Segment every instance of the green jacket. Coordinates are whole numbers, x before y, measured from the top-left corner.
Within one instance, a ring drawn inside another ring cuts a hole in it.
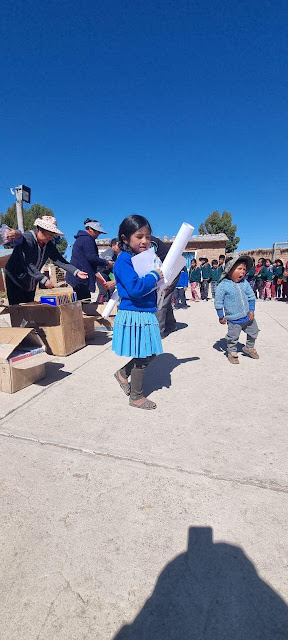
[[[263,267],[262,269],[262,273],[261,275],[262,279],[268,282],[272,282],[273,278],[273,273],[267,267]]]
[[[249,282],[254,279],[255,279],[255,266],[252,266],[252,267],[249,271],[247,275],[248,282]]]
[[[282,278],[283,276],[284,267],[281,266],[277,267],[273,266],[273,276],[276,278]]]
[[[211,276],[212,282],[219,282],[220,278],[221,274],[222,276],[223,271],[221,267],[217,267],[215,268],[211,267],[211,271],[212,275]]]
[[[209,263],[205,263],[205,265],[201,266],[200,269],[202,275],[202,279],[205,280],[210,280],[212,277],[212,269],[210,264]]]
[[[256,280],[265,279],[263,273],[264,275],[264,270],[267,268],[263,266],[261,268],[255,276]]]
[[[199,267],[194,267],[196,268],[190,268],[189,273],[189,282],[196,282],[200,283],[201,279],[201,271]]]

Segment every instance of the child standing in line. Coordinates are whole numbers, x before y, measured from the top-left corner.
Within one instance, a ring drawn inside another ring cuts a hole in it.
[[[118,235],[121,252],[115,263],[114,272],[118,293],[121,299],[114,324],[112,348],[118,355],[132,358],[126,365],[117,371],[114,375],[126,395],[130,396],[129,401],[130,406],[148,410],[156,408],[156,404],[143,396],[143,381],[146,369],[150,363],[157,355],[163,352],[158,321],[155,313],[157,309],[157,294],[155,288],[158,281],[163,277],[160,269],[152,269],[145,277],[139,277],[133,266],[132,257],[148,249],[151,241],[151,227],[147,219],[138,215],[130,215],[121,222]],[[131,375],[131,383],[127,382]]]
[[[253,290],[257,299],[257,291],[258,293],[258,298],[262,300],[263,294],[263,287],[264,283],[263,276],[263,271],[265,263],[265,259],[263,258],[259,258],[257,264],[255,268],[255,281]]]
[[[288,301],[288,261],[284,269],[283,276],[282,290],[283,300],[286,300],[286,304]]]
[[[226,256],[224,254],[220,254],[218,259],[219,263],[219,270],[221,270],[221,274],[220,274],[221,276],[224,270],[225,266],[225,264]]]
[[[223,271],[221,265],[219,268],[218,265],[218,260],[214,259],[211,264],[212,268],[211,273],[211,288],[212,298],[214,299],[215,297],[216,289]]]
[[[265,293],[266,295],[266,300],[270,300],[271,302],[271,291],[273,276],[273,268],[272,263],[270,259],[266,259],[264,268],[263,269],[263,285],[262,296],[264,301],[265,299]]]
[[[281,289],[282,285],[284,268],[282,260],[278,259],[275,261],[275,265],[273,269],[273,281],[275,285],[275,299],[278,300],[281,298]]]
[[[226,265],[218,286],[215,297],[215,307],[221,324],[228,324],[228,332],[226,336],[227,344],[227,354],[229,362],[233,364],[239,364],[237,349],[237,344],[242,329],[247,335],[246,346],[243,347],[243,352],[252,358],[257,359],[260,357],[255,349],[255,342],[259,330],[254,316],[255,304],[255,295],[249,284],[245,279],[246,271],[249,271],[252,265],[252,260],[248,255],[244,255],[239,258],[237,256],[229,261]]]
[[[195,259],[192,259],[190,268],[189,273],[189,280],[191,289],[192,301],[199,302],[199,296],[198,292],[199,288],[199,285],[201,281],[201,272],[199,267],[197,267],[197,263]]]
[[[205,256],[199,258],[200,262],[201,280],[200,286],[201,300],[204,300],[208,301],[209,285],[210,279],[211,281],[212,271],[211,266],[208,261],[208,258]]]
[[[187,289],[188,285],[188,277],[187,268],[184,266],[181,272],[177,283],[174,292],[175,309],[186,308],[190,307],[188,306],[186,301],[185,290]]]

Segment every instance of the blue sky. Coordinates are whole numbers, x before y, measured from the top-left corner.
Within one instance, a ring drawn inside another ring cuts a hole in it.
[[[288,79],[287,64],[288,6],[286,0],[217,0],[175,1],[127,0],[104,2],[86,0],[2,1],[0,34],[1,76],[0,114],[1,144],[0,186],[13,186],[23,183],[32,188],[32,201],[52,208],[69,242],[87,215],[100,219],[109,236],[115,236],[121,219],[133,211],[149,218],[155,235],[174,234],[184,219],[196,227],[215,209],[231,211],[241,239],[239,249],[271,246],[273,242],[286,240],[288,235],[287,128]],[[10,193],[0,188],[0,212],[14,201]]]

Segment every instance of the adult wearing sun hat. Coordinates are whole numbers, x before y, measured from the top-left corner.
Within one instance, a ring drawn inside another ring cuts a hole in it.
[[[41,269],[49,258],[59,267],[83,280],[87,279],[87,274],[70,263],[61,255],[52,241],[55,237],[65,235],[58,229],[56,217],[51,216],[45,216],[36,219],[34,223],[35,229],[22,234],[19,230],[15,232],[15,239],[17,243],[5,267],[6,283],[8,299],[10,305],[34,301],[36,286],[40,283],[49,289],[54,287],[53,282],[42,273]]]
[[[113,268],[113,260],[99,258],[98,249],[95,241],[100,234],[106,234],[99,221],[93,219],[87,218],[84,222],[85,229],[79,230],[75,236],[75,241],[73,245],[71,260],[78,268],[87,272],[88,278],[86,282],[82,282],[77,275],[67,273],[66,279],[67,283],[71,285],[76,293],[79,300],[88,299],[91,297],[91,293],[95,292],[95,283],[96,281],[95,274],[99,269],[108,268]]]

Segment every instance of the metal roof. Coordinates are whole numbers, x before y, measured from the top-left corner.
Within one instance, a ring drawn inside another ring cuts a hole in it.
[[[189,241],[190,242],[204,242],[219,241],[223,241],[227,242],[228,241],[228,237],[223,233],[219,233],[221,234],[214,234],[196,235],[192,235]],[[165,235],[165,241],[168,242],[174,241],[175,237],[175,236],[169,239]]]

